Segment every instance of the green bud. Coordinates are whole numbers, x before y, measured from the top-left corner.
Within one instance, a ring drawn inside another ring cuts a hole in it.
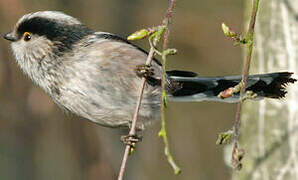
[[[233,151],[232,154],[232,166],[234,169],[239,171],[240,169],[241,171],[242,166],[243,166],[241,162],[245,154],[245,153],[244,149],[240,149],[236,146],[234,145]]]
[[[143,39],[147,37],[152,34],[152,31],[151,31],[147,29],[144,29],[137,31],[129,36],[128,35],[127,40],[136,40]]]
[[[171,48],[173,49],[167,49],[164,51],[165,55],[175,55],[177,53],[177,49]]]
[[[237,33],[233,31],[224,23],[222,23],[222,30],[224,33],[226,37],[237,37]]]
[[[165,130],[163,129],[161,129],[158,134],[159,137],[165,136],[166,134]]]
[[[216,140],[216,145],[228,144],[230,141],[233,135],[233,131],[231,130],[224,132],[219,134],[218,137],[217,142]]]

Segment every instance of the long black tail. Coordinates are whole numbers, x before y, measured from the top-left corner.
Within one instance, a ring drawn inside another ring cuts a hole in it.
[[[231,97],[224,99],[218,98],[217,95],[222,91],[231,87],[233,87],[239,83],[241,79],[241,76],[234,76],[212,77],[200,77],[196,74],[191,72],[179,71],[167,71],[168,79],[168,89],[170,96],[170,100],[177,101],[212,101],[233,102],[237,102],[239,99],[239,93]],[[297,80],[291,77],[293,73],[287,72],[279,72],[277,73],[273,73],[254,75],[249,75],[247,83],[246,90],[252,91],[258,95],[256,99],[265,98],[275,98],[277,99],[285,97],[287,92],[285,88],[287,84],[296,82]]]

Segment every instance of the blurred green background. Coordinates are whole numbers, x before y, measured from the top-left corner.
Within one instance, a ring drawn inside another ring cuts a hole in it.
[[[9,43],[3,39],[0,40],[0,179],[7,180],[21,179],[30,180],[102,180],[116,179],[124,151],[124,146],[120,141],[120,135],[125,135],[126,131],[101,127],[75,116],[64,114],[50,99],[44,92],[33,84],[18,68],[10,50]],[[157,135],[161,124],[157,123],[143,133],[143,141],[139,143],[135,154],[129,158],[125,179],[134,180],[165,179],[200,179],[207,180],[230,179],[231,170],[225,164],[223,158],[223,148],[215,145],[217,134],[232,127],[235,109],[235,105],[209,102],[199,103],[170,103],[166,111],[168,133],[173,154],[183,173],[178,176],[174,175],[164,156],[164,146],[161,140]],[[196,71],[202,76],[213,76],[239,74],[241,70],[241,48],[232,46],[232,42],[224,37],[220,27],[223,21],[230,25],[236,31],[241,31],[242,27],[243,8],[243,2],[238,0],[219,0],[205,1],[193,0],[183,1],[177,0],[170,37],[170,46],[178,49],[179,54],[170,58],[168,68]],[[0,35],[8,32],[19,18],[26,13],[43,10],[58,10],[78,18],[93,30],[111,32],[125,37],[131,33],[144,27],[150,27],[160,23],[168,4],[167,0],[80,0],[0,0]],[[148,42],[139,40],[137,44],[148,50]]]

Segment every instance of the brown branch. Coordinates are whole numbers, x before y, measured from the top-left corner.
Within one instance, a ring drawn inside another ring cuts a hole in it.
[[[138,101],[137,100],[137,104],[132,122],[132,125],[130,130],[129,135],[132,136],[136,135],[136,123],[137,121],[140,108],[144,90],[146,81],[146,79],[144,76],[141,81],[141,83]],[[166,47],[168,39],[168,26],[170,19],[171,18],[174,6],[174,1],[176,0],[170,0],[170,3],[165,17],[163,21],[163,25],[167,26],[164,28],[166,29],[164,38],[164,48]],[[122,180],[123,178],[126,167],[126,163],[128,159],[128,157],[132,147],[130,147],[132,146],[127,144],[125,150],[123,157],[122,163],[120,169],[118,180]],[[155,49],[152,45],[151,47],[146,61],[146,65],[151,65],[155,52]]]
[[[134,136],[136,133],[136,123],[137,121],[140,108],[143,95],[145,85],[146,81],[146,78],[144,77],[142,77],[141,84],[139,92],[139,96],[138,99],[137,104],[132,122],[131,128],[129,134],[130,136]],[[122,162],[120,169],[119,176],[118,175],[118,180],[122,180],[125,171],[127,159],[131,149],[131,145],[127,144],[125,150]],[[151,47],[146,61],[146,65],[150,65],[152,61],[154,54],[154,47]]]
[[[241,162],[239,161],[243,158],[237,158],[235,157],[239,157],[237,152],[239,152],[238,147],[239,135],[239,131],[241,123],[240,116],[241,115],[242,103],[243,102],[242,98],[245,93],[247,81],[248,78],[251,61],[252,54],[253,50],[254,36],[254,29],[258,10],[259,0],[254,0],[253,3],[252,12],[249,25],[249,29],[248,30],[246,39],[248,40],[248,50],[247,54],[246,61],[243,72],[242,85],[240,93],[240,100],[238,104],[237,103],[237,108],[235,116],[235,119],[233,127],[234,133],[234,140],[235,138],[232,160],[232,164],[237,168],[241,167]],[[234,153],[237,153],[236,156]]]
[[[164,37],[163,46],[163,50],[166,50],[167,48],[168,41],[169,31],[169,24],[172,16],[175,3],[175,0],[170,0],[170,3],[168,8],[164,19],[162,23],[164,26],[165,24],[166,29],[165,27]]]

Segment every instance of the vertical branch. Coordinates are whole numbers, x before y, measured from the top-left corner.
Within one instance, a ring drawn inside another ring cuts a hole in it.
[[[139,96],[137,102],[137,104],[132,122],[132,125],[129,134],[129,136],[134,136],[136,133],[136,123],[138,118],[138,114],[140,109],[142,99],[145,85],[146,81],[146,77],[142,77],[141,84],[139,92]],[[130,146],[132,145],[127,144],[125,150],[123,157],[122,163],[120,169],[118,180],[122,180],[123,178],[126,167],[126,163],[130,152],[132,147]],[[151,47],[146,61],[146,65],[150,65],[152,61],[154,54],[154,49],[155,48]]]
[[[129,136],[135,136],[136,134],[136,123],[137,121],[140,108],[144,90],[146,82],[146,78],[144,76],[141,81],[141,84],[139,92],[139,97],[137,103],[137,104],[132,122],[132,125],[129,134]],[[165,16],[162,24],[165,26],[165,33],[163,47],[166,48],[168,40],[168,36],[169,32],[168,27],[170,19],[172,16],[174,5],[175,0],[170,0],[170,2],[169,6],[167,10],[166,16]],[[125,150],[123,157],[123,158],[119,173],[118,180],[122,180],[123,178],[126,167],[127,160],[132,147],[131,145],[127,144]],[[151,47],[146,61],[146,65],[151,65],[155,52],[155,46],[154,48],[156,41],[155,42]],[[164,90],[165,83],[163,83],[163,88]]]
[[[175,53],[175,50],[173,49],[166,49],[168,50],[163,51],[162,55],[163,65],[163,76],[162,87],[163,87],[162,91],[162,95],[161,99],[162,103],[161,108],[161,129],[159,132],[159,136],[162,137],[165,145],[165,154],[170,165],[171,165],[173,169],[175,174],[178,174],[182,171],[176,163],[170,151],[168,137],[167,138],[166,126],[164,109],[166,108],[166,94],[165,85],[166,65],[166,59],[167,55],[174,53]]]
[[[241,135],[239,142],[248,152],[245,158],[245,165],[240,172],[234,172],[232,176],[232,180],[263,180],[267,179],[282,180],[290,180],[297,179],[298,175],[298,158],[297,154],[298,146],[298,135],[297,137],[298,117],[298,104],[298,82],[287,87],[287,97],[281,101],[283,102],[271,101],[247,102],[242,106]],[[254,36],[255,40],[252,58],[256,58],[253,66],[251,66],[250,72],[256,73],[273,72],[283,70],[298,73],[298,35],[298,25],[296,15],[288,5],[293,5],[298,1],[289,1],[283,0],[281,1],[260,1],[260,9],[258,12]],[[251,3],[246,3],[246,9],[250,9],[246,14],[250,16],[244,19],[248,25],[251,14]]]
[[[233,125],[234,133],[234,137],[235,141],[234,144],[234,148],[232,158],[232,164],[237,167],[240,167],[241,165],[240,161],[243,156],[243,154],[241,154],[241,158],[240,159],[238,152],[239,154],[238,145],[239,135],[240,123],[241,125],[240,117],[242,105],[242,98],[245,93],[247,80],[248,78],[251,60],[253,50],[254,38],[254,31],[257,13],[258,12],[259,0],[253,0],[252,14],[251,15],[248,32],[247,33],[246,39],[248,43],[248,49],[245,66],[244,67],[242,79],[242,85],[240,93],[240,100],[238,104],[237,103],[237,108],[235,116],[234,127]],[[243,152],[242,149],[241,152]]]
[[[167,55],[172,54],[176,52],[174,49],[167,49],[168,40],[169,34],[169,26],[171,18],[173,13],[173,9],[175,4],[175,0],[170,0],[170,4],[162,24],[166,27],[165,28],[163,45],[162,60],[162,81],[161,86],[162,86],[161,107],[161,129],[158,136],[162,137],[165,145],[165,154],[169,163],[172,167],[174,170],[174,174],[178,174],[182,171],[181,170],[177,164],[175,162],[173,156],[172,156],[170,151],[168,139],[166,130],[165,115],[164,110],[166,107],[166,61]]]
[[[162,23],[165,27],[164,37],[163,46],[163,50],[166,50],[167,48],[168,41],[169,31],[169,24],[172,16],[175,3],[175,0],[170,0],[170,3],[168,8],[164,19]]]

